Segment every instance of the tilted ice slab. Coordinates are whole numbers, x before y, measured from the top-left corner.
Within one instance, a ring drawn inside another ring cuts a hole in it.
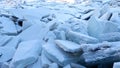
[[[13,57],[16,50],[14,47],[13,47],[3,46],[5,47],[0,47],[0,62],[5,62],[10,60],[11,58],[12,60],[12,56]]]
[[[65,40],[55,40],[56,45],[57,45],[65,51],[68,52],[74,53],[78,52],[82,53],[81,46],[73,42]]]
[[[107,41],[111,42],[120,41],[120,32],[111,32],[109,33],[104,33],[99,35],[99,39],[102,41]]]
[[[18,35],[19,39],[20,37],[22,41],[27,40],[29,40],[40,39],[40,40],[43,39],[43,38],[46,34],[48,32],[48,28],[47,28],[42,24],[35,24],[31,26]]]
[[[79,64],[73,63],[71,63],[71,67],[74,68],[87,68]]]
[[[41,57],[41,66],[42,68],[46,68],[49,67],[49,66],[52,62],[46,57],[43,51],[42,50]]]
[[[102,20],[110,20],[112,15],[112,13],[111,12],[107,12],[102,16],[99,18]]]
[[[77,43],[81,44],[82,43],[94,43],[98,42],[98,39],[95,38],[87,35],[85,35],[81,33],[72,31],[68,31],[66,35],[68,39],[69,40],[70,40]]]
[[[51,64],[50,64],[49,68],[59,68],[57,63],[53,63]]]
[[[105,26],[103,31],[104,33],[117,32],[119,31],[118,24],[110,21],[107,21],[105,24]]]
[[[33,40],[29,41],[21,42],[18,47],[16,53],[15,51],[15,55],[14,55],[10,65],[10,68],[23,68],[30,64],[34,63],[38,58],[40,53],[41,53],[41,44],[39,40]]]
[[[44,45],[43,44],[43,49],[45,52],[44,53],[50,60],[55,62],[62,66],[63,66],[72,62],[76,62],[78,59],[78,57],[74,55],[69,54],[65,52],[59,48],[58,47],[58,46],[53,43],[48,43]]]
[[[120,19],[119,12],[115,11],[117,12],[113,12],[112,15],[112,16],[110,20],[110,21],[120,24]]]
[[[100,34],[102,34],[104,29],[104,22],[100,21],[99,19],[94,16],[90,16],[92,17],[88,20],[88,33],[89,35],[97,38],[99,35]]]
[[[3,46],[9,42],[13,37],[9,36],[0,35],[0,46]]]
[[[16,26],[15,26],[14,22],[13,22],[9,19],[4,17],[0,17],[0,22],[3,24],[0,24],[4,27],[1,29],[0,28],[0,32],[4,34],[17,34]]]
[[[70,64],[67,65],[62,68],[71,68]]]
[[[120,55],[119,57],[120,53],[120,48],[119,50],[120,45],[119,47],[120,42],[102,42],[104,43],[94,44],[89,44],[83,45],[84,47],[83,48],[84,52],[83,56],[85,60],[85,62],[88,66],[105,63],[111,63],[115,62],[120,61]]]
[[[120,66],[120,62],[115,62],[113,66],[113,68],[119,68]]]
[[[42,68],[42,67],[41,64],[42,66],[41,62],[42,64],[41,57],[40,55],[38,59],[34,64],[29,65],[27,68]]]

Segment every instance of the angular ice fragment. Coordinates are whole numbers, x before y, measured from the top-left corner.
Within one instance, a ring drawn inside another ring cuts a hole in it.
[[[42,66],[41,62],[42,64],[41,57],[40,55],[38,59],[34,64],[29,65],[27,68],[42,68]]]
[[[39,40],[30,40],[32,41],[28,41],[22,42],[20,43],[18,49],[17,47],[17,51],[15,53],[11,62],[10,68],[23,68],[30,64],[34,63],[38,58],[40,53],[41,53],[41,44]]]
[[[71,67],[74,68],[87,68],[79,64],[73,63],[71,63]]]
[[[29,40],[40,39],[40,40],[44,38],[46,34],[46,33],[50,30],[43,25],[41,24],[35,24],[33,25],[27,29],[23,31],[23,32],[18,35],[18,37],[20,37],[22,41],[27,40]]]
[[[10,60],[11,58],[12,60],[12,56],[13,57],[16,50],[16,49],[12,47],[4,46],[5,47],[0,47],[0,54],[1,52],[0,58],[0,62],[5,62]]]
[[[47,57],[52,61],[53,61],[62,66],[63,66],[72,62],[74,62],[78,61],[78,56],[72,55],[67,53],[62,50],[56,45],[53,43],[48,43],[44,45],[43,46],[44,53],[46,56]]]
[[[3,17],[1,17],[0,19],[0,23],[1,22],[3,27],[0,31],[0,32],[4,34],[9,34],[7,35],[11,34],[9,35],[13,34],[17,34],[16,25],[15,27],[14,21],[13,23],[10,19]]]
[[[48,68],[59,68],[57,63],[53,63],[49,65],[51,66]]]
[[[98,39],[95,38],[90,36],[86,35],[83,34],[78,32],[68,31],[66,35],[67,37],[67,39],[80,44],[83,43],[94,43],[98,42]]]
[[[120,20],[119,13],[117,12],[113,12],[112,16],[110,20],[110,21],[120,24]]]
[[[103,32],[106,33],[114,32],[118,32],[119,30],[118,26],[120,26],[116,23],[112,22],[109,21],[105,23],[105,26]]]
[[[104,22],[101,21],[97,18],[93,16],[88,20],[88,33],[89,35],[97,38],[99,35],[99,34],[103,33],[104,27]]]
[[[41,59],[42,63],[41,61],[41,67],[44,68],[48,68],[51,63],[52,63],[45,55],[43,51],[42,50]]]
[[[120,41],[120,33],[118,32],[112,32],[110,33],[106,33],[100,34],[99,39],[102,41],[107,41],[111,42]]]
[[[113,66],[113,68],[119,68],[120,66],[120,62],[115,62]]]
[[[62,68],[71,68],[70,64],[67,65]]]
[[[68,52],[72,53],[76,53],[77,52],[82,53],[81,46],[73,42],[65,40],[55,40],[55,43],[61,48],[65,51]]]

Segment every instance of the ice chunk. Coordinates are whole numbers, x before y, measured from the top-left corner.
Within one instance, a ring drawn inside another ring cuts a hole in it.
[[[51,63],[52,63],[45,55],[43,51],[42,50],[41,59],[42,63],[41,61],[41,67],[44,68],[48,68]]]
[[[94,43],[98,42],[98,39],[95,38],[87,35],[82,34],[78,32],[68,31],[66,35],[67,37],[67,39],[80,44],[83,43]]]
[[[54,33],[52,32],[54,31],[49,31],[44,38],[44,39],[45,42],[49,42],[54,41],[54,40],[56,37]]]
[[[94,11],[92,11],[84,15],[82,15],[81,19],[85,20],[89,20],[89,19],[93,14]]]
[[[15,26],[14,22],[12,22],[9,18],[1,17],[0,18],[0,22],[1,22],[3,27],[0,31],[1,33],[6,34],[17,34],[16,26]]]
[[[21,41],[19,37],[15,36],[13,36],[13,37],[5,46],[16,48],[18,47],[18,45]]]
[[[39,40],[30,40],[32,41],[28,41],[22,42],[20,43],[18,48],[14,56],[13,57],[12,61],[11,62],[10,68],[23,68],[30,64],[34,63],[38,58],[38,57],[41,52],[41,44]]]
[[[11,60],[13,56],[16,50],[16,49],[12,47],[4,46],[5,47],[0,47],[0,54],[1,52],[0,58],[0,62],[5,62],[10,60],[10,58]]]
[[[0,67],[1,68],[9,68],[9,64],[6,62],[2,63],[2,65]]]
[[[55,40],[55,43],[61,48],[65,51],[68,52],[74,53],[78,52],[82,53],[81,46],[73,42],[65,40]]]
[[[62,66],[63,66],[72,62],[76,62],[78,60],[78,56],[72,55],[67,53],[63,51],[59,48],[58,47],[58,46],[53,43],[48,43],[44,45],[43,46],[44,54],[52,61],[56,62],[57,63]]]
[[[110,33],[106,33],[100,34],[99,39],[102,41],[107,41],[111,42],[120,41],[120,33],[118,32],[114,32]]]
[[[104,32],[103,30],[104,33],[117,32],[119,31],[118,24],[117,23],[111,22],[110,21],[105,23]]]
[[[109,8],[109,4],[105,4],[101,9],[100,12],[102,17],[103,15],[104,14],[108,11],[109,11],[110,7]]]
[[[98,18],[101,16],[100,9],[96,8],[94,11],[93,16],[97,17]]]
[[[104,23],[97,18],[96,19],[93,15],[88,21],[88,33],[89,35],[94,37],[98,37],[99,34],[103,33],[104,27]]]
[[[117,12],[113,12],[112,16],[110,20],[110,21],[115,22],[119,24],[120,24],[120,20],[119,13]]]
[[[59,68],[57,64],[58,63],[54,63],[50,64],[50,67],[48,68]]]
[[[42,66],[41,62],[42,64],[41,57],[40,55],[38,59],[34,64],[29,65],[27,68],[42,68]]]
[[[47,23],[51,21],[55,18],[56,18],[55,14],[49,14],[44,16],[40,19],[43,23],[44,22]]]
[[[107,64],[120,61],[119,54],[120,56],[120,50],[119,52],[120,48],[119,50],[120,45],[119,47],[120,42],[102,42],[104,43],[94,44],[85,44],[88,46],[83,45],[85,46],[83,50],[84,50],[84,52],[83,56],[85,60],[86,65],[90,66],[98,64],[105,64],[109,63]]]
[[[44,26],[45,25],[39,24],[35,24],[33,25],[27,29],[25,30],[20,34],[19,35],[18,37],[20,37],[22,41],[27,40],[41,39],[43,39],[44,35],[45,36],[49,29]]]
[[[88,34],[87,31],[87,25],[86,21],[73,18],[74,19],[70,19],[69,22],[71,24],[71,28],[73,31],[82,33],[87,35]]]
[[[120,66],[120,62],[115,62],[113,66],[113,68],[119,68]]]
[[[111,12],[107,12],[102,16],[99,18],[102,20],[110,20],[112,15],[112,13]]]
[[[5,46],[12,38],[13,37],[9,36],[0,35],[0,46]]]
[[[67,65],[62,68],[71,68],[70,64]]]
[[[71,63],[71,67],[74,68],[87,68],[79,64],[73,63]]]

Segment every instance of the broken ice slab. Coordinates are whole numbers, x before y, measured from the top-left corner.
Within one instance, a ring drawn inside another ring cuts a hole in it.
[[[92,11],[88,13],[81,16],[81,19],[85,20],[89,20],[89,19],[93,14],[94,11]]]
[[[70,23],[71,27],[71,28],[73,31],[82,33],[88,35],[87,30],[87,22],[86,24],[87,21],[74,18],[71,19],[67,21]]]
[[[50,14],[51,13],[50,9],[49,9],[45,7],[42,7],[38,8],[32,8],[32,12],[31,9],[14,9],[16,8],[8,9],[9,13],[10,12],[14,15],[20,18],[21,20],[24,16],[24,18],[30,21],[34,20],[39,19],[47,14]]]
[[[5,47],[0,47],[0,55],[1,53],[0,58],[0,62],[5,62],[11,60],[16,50],[16,49],[12,47],[4,46]]]
[[[44,38],[47,33],[49,29],[48,28],[47,29],[45,25],[41,24],[35,24],[31,26],[18,35],[18,36],[22,41],[29,40],[40,39],[40,40]]]
[[[5,62],[4,61],[1,65],[0,63],[0,68],[9,68],[9,63]]]
[[[23,68],[30,64],[34,63],[38,58],[40,53],[41,53],[41,44],[39,40],[33,40],[29,41],[25,41],[20,43],[16,51],[10,64],[10,68]]]
[[[84,43],[94,43],[98,42],[98,39],[95,38],[81,33],[80,32],[68,31],[66,35],[68,40],[70,40],[79,44]]]
[[[111,12],[107,12],[102,16],[99,18],[102,20],[110,20],[112,16],[112,13]]]
[[[42,50],[41,57],[41,67],[44,68],[48,68],[51,63],[52,63],[45,55],[43,51]]]
[[[83,6],[85,7],[81,6],[83,7],[80,6],[80,11],[78,12],[85,14],[90,13],[88,12],[94,11],[95,8],[88,6]],[[78,6],[77,8],[79,8]]]
[[[17,34],[17,32],[16,27],[13,21],[12,22],[9,18],[1,17],[0,16],[0,21],[2,24],[3,28],[1,30],[0,28],[0,33],[5,34],[12,35],[10,34],[15,35]]]
[[[86,67],[79,64],[73,63],[70,64],[72,68],[86,68]]]
[[[113,63],[105,63],[103,64],[99,64],[97,68],[113,68]]]
[[[30,65],[26,68],[42,68],[42,63],[41,65],[42,60],[41,62],[41,56],[39,56],[38,60],[33,64]]]
[[[51,21],[55,18],[56,18],[55,14],[49,14],[44,16],[39,20],[46,23],[47,23]]]
[[[120,68],[120,62],[115,62],[113,66],[113,68]]]
[[[101,41],[107,41],[111,42],[120,41],[120,32],[112,32],[110,33],[104,33],[99,35],[100,42]]]
[[[22,29],[23,30],[24,30],[30,27],[31,25],[32,27],[32,23],[31,22],[26,20],[27,21],[23,21],[22,26],[23,24]]]
[[[0,35],[0,46],[4,46],[11,40],[12,40],[13,37],[10,36]]]
[[[90,16],[92,17],[88,20],[88,34],[93,37],[97,37],[96,38],[100,35],[98,34],[102,34],[104,29],[104,25],[105,23],[104,22],[99,20],[99,19],[94,16]]]
[[[12,39],[4,46],[10,47],[17,48],[19,43],[21,42],[20,38],[16,36],[12,36]]]
[[[56,40],[56,35],[52,32],[54,31],[49,31],[44,38],[45,43],[46,42],[50,42],[54,41],[55,38]]]
[[[69,64],[63,67],[64,68],[71,68],[71,65]]]
[[[120,24],[120,20],[119,13],[117,12],[113,12],[112,15],[111,19],[110,20],[110,21]]]
[[[102,14],[104,14],[110,10],[110,8],[109,4],[105,4],[100,10],[100,12],[101,16],[100,17],[104,15]]]
[[[43,45],[44,54],[47,55],[45,56],[49,58],[47,59],[49,59],[54,62],[55,62],[60,65],[63,66],[69,64],[69,63],[78,61],[78,56],[72,55],[68,53],[67,53],[62,50],[56,45],[54,44],[56,43],[45,43],[47,44]]]
[[[105,26],[103,32],[104,33],[117,32],[119,31],[118,25],[119,26],[118,24],[110,21],[107,21],[105,24]]]
[[[54,63],[50,64],[49,68],[59,68],[59,67],[57,63]]]
[[[83,49],[84,51],[83,56],[85,60],[86,65],[89,66],[95,65],[107,63],[105,64],[110,63],[111,63],[115,62],[120,61],[120,55],[119,57],[120,53],[120,45],[119,47],[120,42],[103,42],[105,43],[93,44],[85,44],[88,46],[82,45],[84,46]]]
[[[82,53],[82,51],[81,46],[71,41],[63,40],[55,40],[56,45],[57,45],[65,51],[67,52],[74,53]]]

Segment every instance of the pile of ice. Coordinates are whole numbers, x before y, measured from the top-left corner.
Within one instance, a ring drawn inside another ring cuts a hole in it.
[[[92,3],[86,5],[80,4],[72,4],[44,3],[28,3],[23,5],[22,4],[20,8],[16,8],[2,9],[0,11],[0,68],[119,68],[120,63],[120,9],[119,5],[115,6],[111,5],[110,2],[104,2],[104,4],[98,1],[99,2],[90,2]]]

